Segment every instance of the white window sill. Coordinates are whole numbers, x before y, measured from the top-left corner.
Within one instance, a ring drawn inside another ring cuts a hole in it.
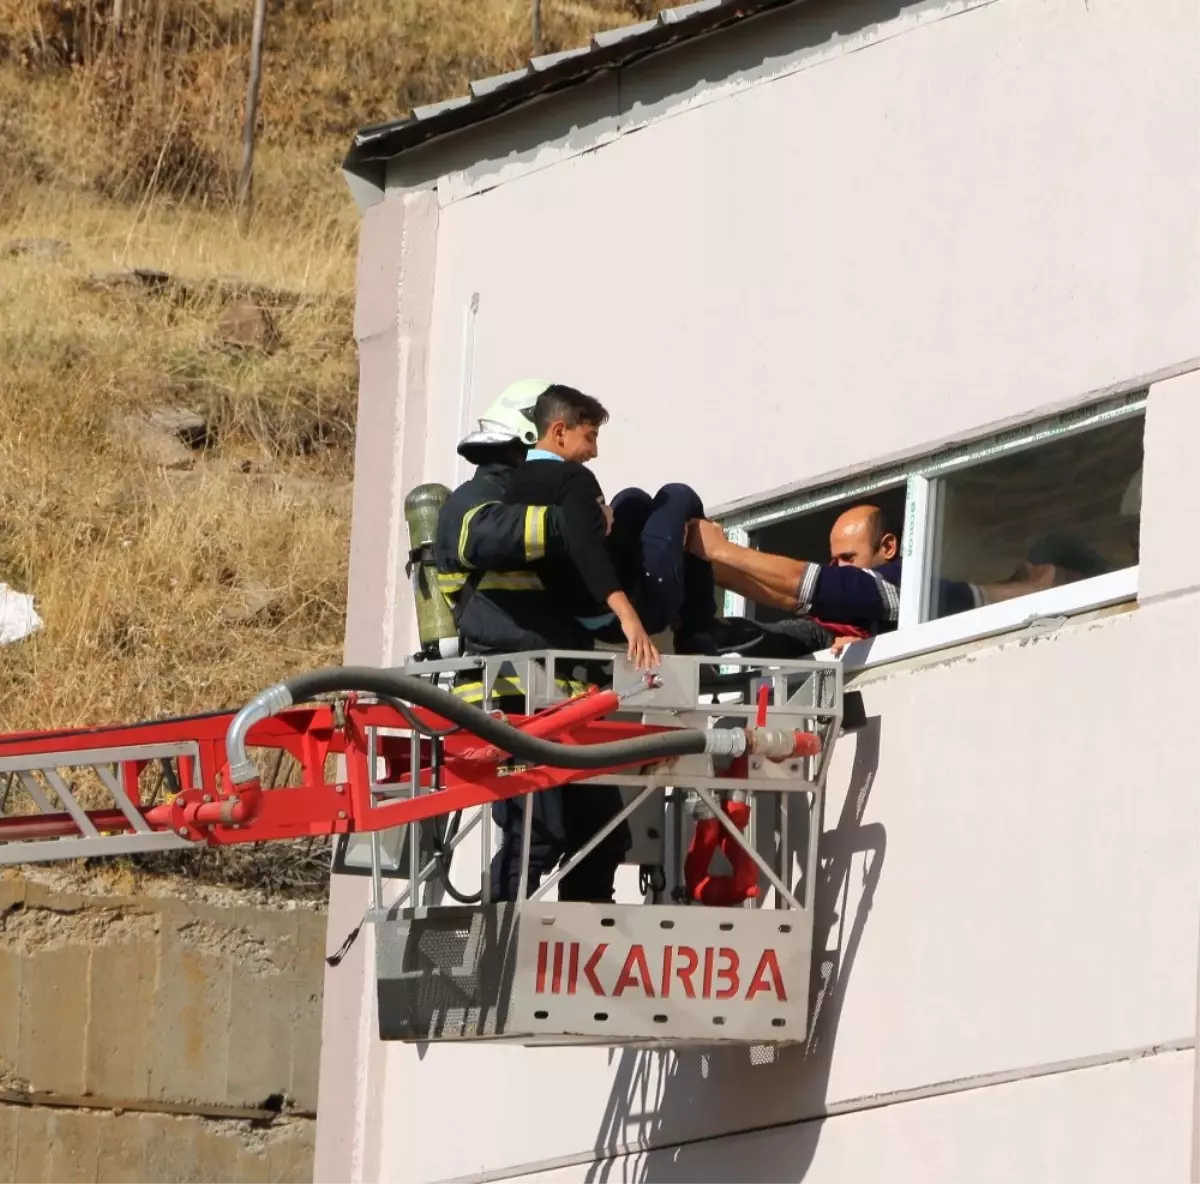
[[[853,643],[844,650],[841,659],[846,673],[866,669],[978,639],[1018,630],[1039,619],[1076,614],[1136,599],[1138,584],[1137,566],[942,618]],[[831,651],[827,650],[812,655],[817,659],[832,659]]]

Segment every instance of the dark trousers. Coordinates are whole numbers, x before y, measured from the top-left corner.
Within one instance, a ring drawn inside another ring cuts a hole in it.
[[[714,575],[710,564],[685,551],[685,528],[689,519],[704,517],[704,506],[698,494],[686,484],[667,484],[653,497],[639,488],[624,489],[612,499],[613,527],[608,544],[622,584],[648,633],[655,634],[677,623],[683,633],[701,633],[710,628],[716,616]]]
[[[494,902],[516,900],[520,883],[524,810],[528,805],[532,812],[528,888],[531,893],[558,864],[580,850],[600,828],[623,808],[624,800],[617,786],[570,784],[495,803],[491,814],[502,832],[501,844],[491,863],[491,891]],[[559,900],[607,903],[614,901],[616,872],[633,840],[628,825],[624,820],[582,861],[558,882]],[[493,700],[493,708],[511,714],[524,713],[523,697],[498,697]]]

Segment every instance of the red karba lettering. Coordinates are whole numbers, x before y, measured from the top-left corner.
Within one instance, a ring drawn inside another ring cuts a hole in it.
[[[676,974],[688,999],[694,999],[696,994],[692,979],[699,962],[697,952],[689,946],[679,946],[678,951],[680,962],[686,961],[686,965],[681,964],[676,966]]]
[[[581,944],[543,941],[538,944],[534,994],[576,994],[581,985],[579,976],[596,997],[620,997],[629,993],[646,998],[669,998],[676,981],[687,999],[726,1000],[740,997],[749,1002],[764,994],[773,995],[780,1003],[789,1000],[777,954],[773,949],[763,950],[743,992],[740,957],[733,947],[705,947],[701,953],[689,946],[663,946],[659,958],[648,957],[644,945],[634,943],[627,951],[613,981],[611,966],[615,966],[615,956],[608,960],[609,970],[602,981],[600,970],[610,946],[603,943],[592,948],[581,968]],[[702,963],[702,983],[698,993],[694,978]],[[653,961],[660,973],[656,980],[650,968]],[[605,980],[612,981],[611,991],[606,988]]]
[[[753,1000],[758,993],[765,991],[772,991],[780,1002],[787,1002],[787,995],[778,961],[774,950],[765,950],[752,977],[746,996],[746,1000]],[[766,981],[770,975],[770,982]]]
[[[600,944],[589,958],[584,967],[584,974],[595,995],[601,996],[605,994],[604,988],[596,976],[595,971],[598,964],[607,949],[607,944]]]
[[[580,945],[577,941],[570,944],[570,959],[569,964],[567,994],[573,996],[576,992],[578,980]]]
[[[560,993],[562,985],[562,980],[564,956],[564,943],[555,943],[554,950],[552,985],[552,993]]]
[[[723,947],[718,951],[718,955],[726,964],[722,967],[718,967],[717,972],[718,981],[723,980],[728,984],[716,992],[716,999],[728,999],[737,995],[739,983],[738,976],[739,958],[736,951],[727,947]]]

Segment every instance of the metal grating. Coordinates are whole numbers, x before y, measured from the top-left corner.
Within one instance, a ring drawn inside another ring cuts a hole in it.
[[[493,1037],[503,1030],[512,976],[510,955],[515,915],[512,906],[503,904],[481,907],[439,907],[423,917],[406,916],[376,924],[377,991],[381,1040],[431,1040]]]

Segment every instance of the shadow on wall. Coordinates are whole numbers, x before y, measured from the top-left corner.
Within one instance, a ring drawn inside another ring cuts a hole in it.
[[[856,752],[844,805],[836,826],[822,834],[820,879],[817,885],[813,943],[815,965],[810,995],[810,1026],[805,1046],[779,1049],[772,1064],[754,1064],[744,1047],[662,1053],[650,1051],[624,1051],[595,1145],[597,1158],[586,1177],[590,1184],[613,1180],[688,1184],[701,1179],[737,1179],[743,1182],[804,1180],[821,1135],[833,1046],[848,981],[882,869],[887,837],[881,824],[861,824],[878,765],[881,724],[878,716],[868,718],[856,735]],[[742,1141],[719,1141],[731,1133],[801,1122],[808,1116],[815,1120],[793,1128],[784,1167],[779,1158],[751,1157]],[[861,896],[852,921],[845,916],[854,857],[865,858]],[[713,1122],[713,1135],[696,1137],[696,1110]],[[806,835],[792,835],[793,850],[802,850]],[[739,1122],[730,1115],[753,1115]]]

